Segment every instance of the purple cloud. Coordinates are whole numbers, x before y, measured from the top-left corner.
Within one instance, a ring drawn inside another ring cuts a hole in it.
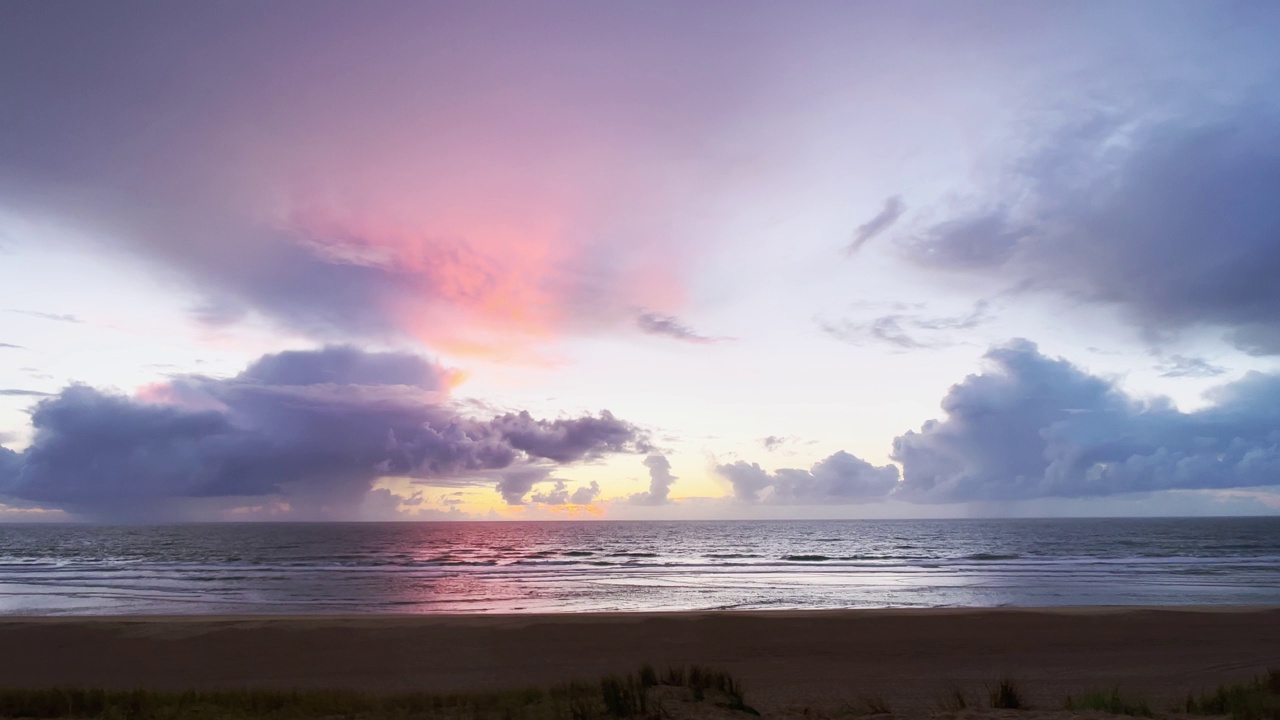
[[[418,357],[393,353],[368,353],[343,347],[265,356],[232,379],[181,376],[137,399],[74,385],[38,403],[32,413],[33,442],[23,453],[6,452],[0,480],[0,495],[47,504],[90,517],[144,519],[183,517],[216,506],[230,506],[245,498],[276,497],[288,503],[299,516],[338,516],[358,505],[376,478],[391,475],[418,478],[436,485],[475,485],[503,472],[502,496],[509,498],[533,478],[545,477],[552,468],[615,453],[647,452],[648,442],[639,430],[605,412],[595,416],[540,421],[523,412],[484,419],[462,416],[437,389],[448,372]]]
[[[877,467],[844,451],[839,451],[816,463],[808,470],[785,468],[770,473],[754,463],[738,462],[716,466],[716,472],[730,481],[738,499],[750,502],[758,501],[763,490],[770,490],[765,501],[776,504],[804,505],[845,504],[883,501],[898,487],[899,469],[892,465]]]

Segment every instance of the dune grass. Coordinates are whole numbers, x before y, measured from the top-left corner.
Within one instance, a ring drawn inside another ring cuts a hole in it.
[[[103,720],[294,720],[317,718],[341,718],[349,720],[578,720],[605,720],[611,718],[660,718],[666,713],[650,692],[663,685],[684,689],[690,701],[709,701],[726,708],[759,715],[747,705],[740,682],[725,673],[697,666],[669,669],[661,679],[649,665],[631,675],[609,675],[596,682],[574,682],[549,688],[462,694],[406,693],[390,695],[328,690],[291,691],[243,690],[170,692],[142,690],[112,690],[64,688],[33,689],[0,689],[0,718]]]
[[[1154,714],[1148,702],[1142,698],[1123,695],[1117,686],[1109,690],[1092,692],[1076,696],[1068,695],[1064,702],[1064,708],[1072,712],[1095,711],[1118,715],[1153,717]]]
[[[1181,710],[1189,714],[1216,715],[1228,715],[1235,720],[1280,720],[1280,669],[1271,669],[1268,673],[1247,682],[1219,686],[1216,690],[1199,695],[1189,694]]]
[[[891,707],[883,697],[875,695],[865,696],[861,698],[862,712],[859,714],[866,715],[883,715],[892,713]]]
[[[1025,709],[1026,704],[1019,690],[1012,680],[1006,678],[999,681],[998,685],[993,689],[989,690],[989,706],[994,709]]]
[[[951,712],[953,713],[968,709],[976,704],[971,698],[961,687],[953,686],[943,695],[938,703],[939,709],[943,712]]]

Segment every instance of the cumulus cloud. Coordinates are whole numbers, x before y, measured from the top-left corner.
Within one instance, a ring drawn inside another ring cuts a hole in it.
[[[865,244],[895,224],[905,211],[905,205],[900,196],[892,196],[887,198],[881,211],[868,221],[855,229],[851,243],[846,248],[846,254],[854,254]]]
[[[798,505],[841,504],[882,501],[895,491],[899,483],[899,471],[895,465],[875,466],[844,451],[839,451],[813,465],[809,470],[784,468],[769,473],[758,464],[741,461],[717,466],[716,472],[729,480],[738,499],[750,502],[761,500],[761,493],[768,488],[769,493],[764,499],[770,503]]]
[[[1228,340],[1250,354],[1280,354],[1280,250],[1280,209],[1271,190],[1280,185],[1280,125],[1272,112],[1255,105],[1205,118],[1188,114],[1177,120],[1148,121],[1131,117],[1097,117],[1054,133],[1014,162],[987,197],[973,198],[973,209],[924,228],[902,246],[907,258],[921,265],[1010,282],[1015,292],[1043,291],[1116,307],[1152,336],[1198,325],[1226,328]]]
[[[558,480],[550,491],[543,493],[536,493],[530,498],[533,502],[546,505],[588,505],[597,500],[600,494],[600,489],[597,482],[593,481],[587,485],[580,486],[571,493],[564,481]]]
[[[22,453],[8,452],[0,476],[0,495],[42,503],[91,516],[152,518],[179,515],[194,505],[230,505],[242,498],[278,497],[301,515],[338,516],[358,503],[381,475],[420,478],[437,485],[478,484],[500,474],[499,490],[505,499],[521,498],[554,467],[616,453],[645,452],[650,447],[639,429],[607,413],[542,421],[522,412],[479,419],[459,414],[442,393],[449,372],[416,356],[393,353],[365,353],[346,347],[265,356],[231,379],[183,376],[130,398],[85,386],[72,386],[38,403],[32,413],[33,441]]]
[[[650,478],[649,491],[633,494],[629,498],[632,503],[644,505],[663,505],[668,503],[670,487],[678,478],[672,475],[670,471],[671,467],[669,460],[663,454],[655,453],[645,457],[644,464],[648,469]]]
[[[993,349],[985,356],[992,369],[953,386],[941,404],[946,416],[896,438],[892,458],[902,464],[903,482],[894,497],[915,502],[1000,501],[1042,497],[1079,497],[1178,489],[1232,488],[1274,485],[1280,482],[1280,376],[1255,374],[1216,389],[1208,396],[1214,405],[1192,413],[1180,412],[1165,399],[1141,402],[1120,391],[1113,382],[1086,373],[1064,360],[1046,357],[1031,343],[1021,339]]]
[[[544,467],[523,467],[500,473],[495,489],[507,504],[515,506],[525,504],[525,498],[533,490],[534,486],[547,480],[552,470]]]

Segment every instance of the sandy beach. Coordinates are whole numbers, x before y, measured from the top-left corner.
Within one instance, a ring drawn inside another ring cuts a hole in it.
[[[879,695],[903,712],[935,710],[938,697],[953,686],[980,692],[1003,677],[1015,678],[1033,704],[1057,708],[1066,694],[1118,686],[1163,704],[1174,702],[1188,692],[1246,678],[1280,663],[1280,609],[1094,609],[870,610],[795,612],[368,617],[25,617],[0,619],[0,682],[9,687],[67,685],[161,689],[334,687],[378,691],[470,691],[550,684],[636,669],[641,663],[710,665],[731,672],[743,682],[754,705],[769,714],[807,708],[834,713],[868,695]]]

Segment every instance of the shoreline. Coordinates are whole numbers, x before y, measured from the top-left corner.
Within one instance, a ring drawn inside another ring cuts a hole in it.
[[[978,692],[1007,676],[1024,687],[1033,703],[1058,704],[1064,695],[1119,686],[1163,703],[1224,682],[1240,681],[1280,665],[1280,608],[1244,606],[1186,607],[1083,606],[1062,608],[974,608],[712,611],[656,613],[238,616],[2,616],[0,627],[0,684],[10,687],[85,686],[126,689],[307,688],[327,687],[380,692],[410,691],[465,692],[548,685],[635,670],[641,665],[703,665],[725,670],[741,680],[755,706],[774,712],[803,706],[831,712],[870,695],[882,696],[896,708],[923,711],[952,686]]]

